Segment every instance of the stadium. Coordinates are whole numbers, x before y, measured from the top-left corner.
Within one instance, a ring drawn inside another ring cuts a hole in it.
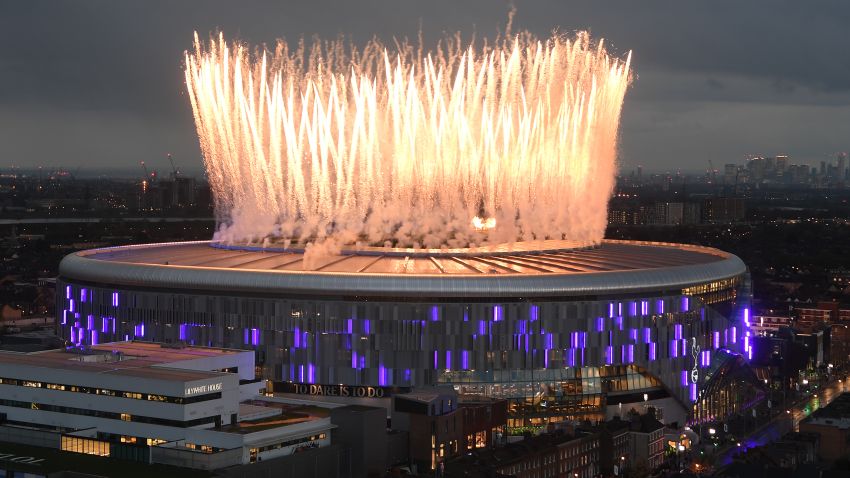
[[[540,428],[557,421],[600,418],[650,405],[662,410],[666,422],[692,423],[737,413],[761,395],[743,360],[751,352],[748,326],[750,293],[746,266],[738,257],[715,249],[688,245],[605,240],[597,246],[583,247],[564,241],[541,241],[462,249],[353,248],[312,260],[309,268],[304,266],[305,250],[228,246],[208,241],[137,245],[90,250],[69,255],[61,262],[57,293],[57,312],[61,331],[70,344],[83,346],[126,339],[256,350],[257,375],[267,379],[275,392],[319,395],[340,400],[381,400],[415,388],[442,384],[454,386],[460,395],[508,399],[509,429],[514,432]]]

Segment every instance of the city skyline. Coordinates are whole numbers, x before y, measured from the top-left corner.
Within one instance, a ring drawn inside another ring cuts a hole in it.
[[[321,4],[282,7],[257,2],[239,8],[216,2],[171,4],[153,3],[114,6],[98,2],[5,4],[0,20],[4,43],[18,46],[0,56],[0,68],[9,73],[0,78],[0,138],[5,146],[0,168],[49,166],[88,170],[109,167],[133,172],[142,159],[160,170],[169,170],[165,153],[173,153],[179,166],[188,171],[201,171],[201,160],[182,77],[183,51],[191,47],[192,30],[204,35],[219,29],[251,43],[273,42],[276,37],[334,36],[344,32],[361,45],[373,35],[389,40],[396,36],[414,37],[421,26],[426,43],[432,43],[444,31],[477,32],[478,36],[492,38],[506,23],[510,7],[507,3],[485,9],[483,3],[393,4],[377,1],[356,6]],[[642,165],[645,171],[705,171],[711,159],[718,170],[724,163],[740,163],[748,155],[789,155],[795,163],[816,164],[848,148],[842,126],[850,120],[850,74],[840,51],[842,19],[850,18],[850,8],[830,1],[817,11],[788,2],[749,2],[744,6],[725,1],[708,8],[659,1],[638,6],[621,3],[604,7],[585,2],[550,4],[517,2],[513,30],[527,29],[539,35],[589,28],[595,38],[604,38],[610,51],[623,57],[632,50],[636,77],[626,96],[621,127],[619,165],[624,172]],[[813,26],[803,35],[796,34],[802,22]],[[340,13],[327,18],[329,7]]]

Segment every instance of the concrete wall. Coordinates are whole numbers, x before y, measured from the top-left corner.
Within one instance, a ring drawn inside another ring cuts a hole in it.
[[[337,445],[332,445],[327,447],[312,449],[281,458],[266,460],[251,464],[232,467],[216,471],[219,476],[231,478],[259,478],[286,477],[309,478],[347,478],[352,475],[348,475],[349,468],[343,457],[344,452],[343,448]]]
[[[181,448],[151,447],[151,462],[158,463],[181,467],[211,470],[242,464],[242,448],[228,450],[221,452],[208,454]]]
[[[0,441],[40,447],[59,449],[61,444],[61,433],[56,431],[32,429],[28,428],[7,426],[0,426]]]

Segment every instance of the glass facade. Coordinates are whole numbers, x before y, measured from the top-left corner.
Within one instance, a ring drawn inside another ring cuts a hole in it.
[[[614,395],[622,396],[622,402],[663,390],[689,410],[699,396],[698,387],[714,353],[721,349],[746,355],[749,339],[746,330],[749,296],[741,293],[747,282],[745,275],[676,290],[608,297],[598,296],[496,300],[482,298],[410,301],[398,298],[352,300],[344,297],[277,297],[243,294],[222,295],[189,290],[114,289],[107,286],[58,281],[57,316],[65,338],[78,345],[131,339],[256,350],[258,368],[264,378],[308,384],[342,384],[354,386],[411,387],[443,383],[455,385],[462,394],[509,398],[512,417],[554,416],[567,417],[598,414]],[[515,427],[528,426],[527,422],[514,422]]]

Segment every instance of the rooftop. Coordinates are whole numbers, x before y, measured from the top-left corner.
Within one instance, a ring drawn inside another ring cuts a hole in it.
[[[131,341],[110,343],[92,346],[90,350],[83,351],[76,349],[58,349],[29,353],[21,353],[0,351],[0,365],[24,365],[81,372],[185,382],[225,375],[219,372],[169,368],[168,364],[176,362],[207,357],[236,354],[240,351],[202,347],[171,348],[157,343]]]
[[[693,285],[736,276],[745,272],[745,265],[735,256],[712,248],[677,244],[606,240],[594,247],[578,247],[566,241],[534,241],[466,249],[429,250],[380,248],[348,248],[332,254],[310,256],[301,249],[224,248],[208,241],[137,245],[83,251],[68,255],[60,266],[60,277],[69,280],[82,280],[119,286],[125,285],[164,288],[264,292],[277,293],[338,294],[342,290],[358,295],[391,295],[396,292],[409,296],[437,294],[442,297],[465,296],[475,292],[491,295],[514,295],[529,296],[597,293],[611,288],[617,292]]]

